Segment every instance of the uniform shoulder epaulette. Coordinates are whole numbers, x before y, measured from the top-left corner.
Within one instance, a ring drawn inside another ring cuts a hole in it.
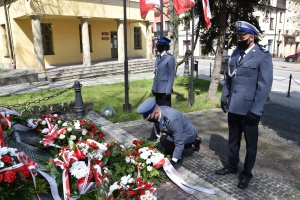
[[[269,53],[269,51],[268,50],[261,47],[258,48],[265,53]]]

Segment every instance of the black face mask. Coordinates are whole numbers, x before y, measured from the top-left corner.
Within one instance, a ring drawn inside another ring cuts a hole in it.
[[[249,45],[248,42],[249,38],[241,41],[239,41],[237,43],[237,48],[238,48],[243,51],[246,51],[244,50],[248,49]]]
[[[148,118],[147,121],[152,122],[156,122],[157,120],[153,118]]]

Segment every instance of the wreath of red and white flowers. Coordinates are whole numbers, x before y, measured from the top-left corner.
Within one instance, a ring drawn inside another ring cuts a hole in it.
[[[52,146],[52,147],[61,148],[70,144],[71,143],[76,143],[81,140],[94,139],[92,140],[101,141],[104,135],[95,125],[95,124],[87,120],[78,120],[64,121],[56,114],[52,115],[48,114],[36,120],[32,119],[28,120],[28,126],[35,129],[41,136],[42,138],[40,142],[43,146],[47,147]]]

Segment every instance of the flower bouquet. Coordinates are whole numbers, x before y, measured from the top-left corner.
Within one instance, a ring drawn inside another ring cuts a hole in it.
[[[28,158],[23,152],[18,152],[16,148],[2,147],[0,149],[0,199],[21,199],[30,200],[34,199],[34,196],[38,194],[47,192],[47,183],[42,179],[36,179],[36,174],[34,169],[36,168],[36,164],[30,160]]]
[[[85,140],[87,141],[82,140],[67,149],[63,147],[60,152],[49,166],[49,169],[53,175],[54,174],[58,183],[62,185],[62,188],[64,199],[77,198],[83,198],[88,195],[95,195],[95,193],[91,194],[88,193],[95,191],[95,187],[100,187],[106,179],[104,179],[107,169],[103,166],[106,164],[105,161],[110,154],[107,143],[99,143],[90,139]]]
[[[109,189],[109,198],[107,199],[115,200],[119,199],[134,200],[155,200],[157,199],[156,194],[156,188],[153,187],[153,183],[147,181],[143,181],[143,177],[139,177],[134,179],[131,175],[129,175],[121,177],[120,181],[118,181],[112,184]]]
[[[19,116],[20,114],[13,110],[8,109],[6,108],[0,107],[0,147],[6,146],[4,144],[4,137],[5,139],[3,132],[4,131],[10,130],[12,125],[12,121],[14,116]]]
[[[51,115],[52,114],[47,114],[35,120],[28,120],[28,125],[36,130],[41,138],[40,143],[45,147],[49,147],[60,148],[71,145],[78,142],[78,141],[83,140],[92,139],[97,141],[101,141],[104,135],[93,123],[87,120],[77,120],[63,121],[57,114]],[[59,153],[55,150],[55,154]]]

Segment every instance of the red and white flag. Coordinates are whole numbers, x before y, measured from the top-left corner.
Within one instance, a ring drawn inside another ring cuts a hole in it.
[[[206,27],[209,27],[211,23],[210,20],[212,17],[211,18],[211,13],[210,9],[209,0],[202,0],[203,8],[204,18],[206,23]]]
[[[179,15],[193,7],[195,5],[195,1],[193,0],[174,0],[174,7],[177,14],[178,15]]]
[[[150,10],[156,8],[154,7],[158,7],[159,9],[160,5],[160,0],[140,0],[140,10],[141,18],[144,19],[145,19],[149,11]]]

